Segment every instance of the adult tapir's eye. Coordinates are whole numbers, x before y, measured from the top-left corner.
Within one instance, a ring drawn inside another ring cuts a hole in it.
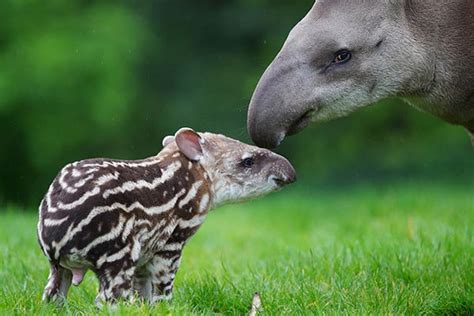
[[[350,51],[346,50],[341,50],[337,52],[336,53],[333,62],[333,63],[338,64],[342,64],[350,60],[352,56]]]
[[[252,157],[248,157],[242,160],[242,164],[245,168],[249,168],[253,166],[254,162],[254,159]]]

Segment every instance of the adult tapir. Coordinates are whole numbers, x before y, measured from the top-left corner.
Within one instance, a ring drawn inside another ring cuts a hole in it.
[[[261,78],[251,100],[248,116],[248,127],[250,135],[257,145],[268,147],[276,147],[285,137],[301,130],[309,123],[335,119],[387,97],[400,97],[419,109],[432,114],[450,123],[464,126],[470,133],[474,142],[474,0],[317,0],[309,12],[291,31],[283,47]]]

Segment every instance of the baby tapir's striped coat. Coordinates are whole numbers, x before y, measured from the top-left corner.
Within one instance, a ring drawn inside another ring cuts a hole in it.
[[[221,135],[206,133],[197,133],[190,129],[180,129],[174,137],[168,136],[163,141],[165,148],[156,156],[142,160],[128,161],[105,159],[92,159],[75,162],[64,167],[53,182],[41,203],[38,227],[38,236],[41,247],[51,264],[51,272],[42,298],[47,301],[65,298],[71,283],[78,285],[88,269],[94,271],[101,283],[96,302],[133,298],[135,293],[140,297],[151,302],[171,299],[174,278],[179,265],[183,246],[199,227],[210,209],[222,204],[253,198],[277,189],[295,180],[295,171],[286,159],[267,150],[244,144]]]

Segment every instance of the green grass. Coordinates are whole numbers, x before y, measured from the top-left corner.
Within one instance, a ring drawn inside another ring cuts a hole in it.
[[[150,313],[197,314],[244,314],[248,312],[253,293],[257,291],[261,293],[265,314],[436,314],[474,314],[474,192],[471,186],[448,187],[410,184],[378,189],[368,188],[346,189],[342,192],[308,191],[304,193],[296,187],[253,202],[225,207],[212,212],[200,230],[185,249],[183,261],[176,282],[173,302],[155,305],[139,304],[131,306],[123,305],[98,311],[93,304],[97,289],[97,283],[93,274],[88,273],[82,285],[71,288],[66,306],[58,307],[41,303],[40,298],[48,273],[48,265],[37,244],[35,235],[36,213],[17,211],[11,208],[0,214],[0,314],[85,314],[94,313],[136,315]]]

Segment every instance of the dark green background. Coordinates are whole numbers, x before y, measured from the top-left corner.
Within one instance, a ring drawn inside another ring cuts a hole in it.
[[[7,0],[0,3],[0,203],[12,203],[24,206],[36,206],[56,173],[64,164],[79,159],[104,156],[127,159],[141,158],[155,154],[160,150],[163,136],[174,133],[181,126],[189,126],[201,131],[215,131],[249,142],[246,130],[246,110],[253,90],[261,74],[278,51],[290,29],[310,8],[313,1],[268,0],[200,1],[165,0],[159,1],[19,1]],[[474,177],[473,150],[463,129],[445,123],[415,110],[397,100],[388,100],[343,119],[312,127],[295,137],[290,138],[277,150],[291,159],[299,174],[299,188],[310,190],[317,188],[346,189],[364,183],[377,185],[398,182],[436,182],[472,185]]]

